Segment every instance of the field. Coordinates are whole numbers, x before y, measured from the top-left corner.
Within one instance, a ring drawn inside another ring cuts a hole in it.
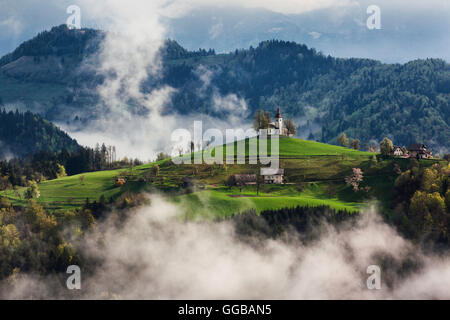
[[[353,193],[349,187],[344,184],[344,177],[355,167],[360,167],[367,172],[367,180],[375,186],[373,191],[382,190],[393,181],[389,177],[389,164],[379,163],[374,170],[370,164],[373,154],[335,146],[292,138],[282,138],[280,142],[280,166],[285,169],[287,185],[262,185],[258,193],[256,186],[235,187],[229,188],[226,184],[228,176],[237,173],[258,173],[260,167],[256,165],[219,165],[193,164],[175,165],[170,159],[131,168],[87,173],[38,183],[41,196],[36,201],[51,210],[80,208],[86,200],[97,201],[103,195],[107,201],[112,200],[127,192],[156,192],[165,194],[170,201],[181,204],[187,216],[226,216],[252,208],[258,211],[289,206],[312,206],[327,205],[333,208],[351,211],[359,210],[370,197],[360,194]],[[24,197],[25,187],[14,190],[3,191],[0,195],[8,197],[16,206],[25,206],[27,201]],[[115,186],[115,179],[119,176],[126,177],[127,183],[120,187]],[[187,177],[196,182],[193,189],[182,186]],[[154,175],[151,167],[159,165],[159,175]]]
[[[279,158],[299,158],[313,156],[336,156],[348,158],[352,158],[367,157],[374,154],[342,147],[311,141],[285,137],[280,137],[279,142]],[[249,157],[249,145],[256,142],[257,138],[252,138],[250,139],[245,139],[245,156]],[[271,140],[267,139],[267,155],[271,157]],[[235,141],[234,146],[234,155],[243,155],[239,151],[237,145],[239,144]],[[227,154],[226,150],[231,144],[222,146],[222,152],[224,156]],[[215,150],[211,153],[215,156]],[[259,144],[257,150],[259,154]]]
[[[174,197],[172,201],[179,204],[184,210],[185,215],[190,218],[199,217],[206,217],[229,216],[250,209],[254,209],[258,212],[269,209],[280,209],[285,207],[306,206],[329,206],[335,209],[340,209],[352,212],[360,210],[363,206],[361,203],[340,201],[338,198],[331,198],[323,192],[323,186],[313,185],[309,185],[301,192],[287,186],[277,188],[274,186],[264,186],[266,190],[262,190],[258,196],[254,187],[249,187],[243,188],[242,193],[237,187],[232,190],[224,187],[191,193],[185,195]]]

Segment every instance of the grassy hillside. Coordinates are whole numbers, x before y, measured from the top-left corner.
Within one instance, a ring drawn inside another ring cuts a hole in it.
[[[191,218],[200,216],[204,217],[227,216],[250,209],[254,209],[258,212],[269,209],[279,209],[287,207],[306,206],[317,206],[326,205],[336,209],[344,209],[351,212],[357,211],[363,207],[362,203],[347,201],[343,201],[336,197],[331,197],[324,192],[326,189],[324,184],[310,183],[301,192],[293,186],[264,186],[257,196],[256,187],[248,186],[241,191],[237,188],[232,189],[221,187],[197,192],[175,197],[173,201],[181,205],[182,208],[186,208],[186,215]]]
[[[280,137],[279,142],[279,156],[282,158],[295,158],[308,156],[341,156],[353,158],[363,156],[369,156],[371,153],[361,151],[313,141],[284,137]],[[245,155],[248,156],[249,152],[249,145],[256,142],[257,138],[245,139]],[[271,140],[267,139],[267,154],[271,156]],[[238,156],[238,142],[234,142],[234,154]],[[226,150],[228,145],[224,145],[222,148],[223,155],[227,154]],[[258,152],[259,150],[259,142],[258,144]]]
[[[225,187],[228,176],[237,173],[258,173],[259,167],[255,165],[188,165],[175,165],[169,159],[132,168],[88,173],[43,182],[39,184],[41,196],[37,201],[50,209],[66,209],[80,207],[86,200],[97,201],[102,194],[107,199],[114,199],[127,192],[152,191],[158,190],[168,195],[176,203],[182,203],[188,216],[200,215],[207,216],[213,214],[228,215],[254,207],[258,212],[267,209],[301,205],[309,206],[328,205],[337,209],[358,210],[361,206],[360,199],[343,199],[338,192],[347,188],[343,183],[343,177],[355,166],[360,166],[368,162],[372,154],[320,143],[292,138],[282,138],[280,142],[281,166],[285,168],[288,185],[271,185],[262,186],[258,196],[255,186],[249,186],[242,189]],[[15,191],[11,190],[0,193],[0,195],[10,198],[15,205],[25,205],[27,201],[24,198],[25,187]],[[193,178],[200,187],[193,194],[180,187],[186,177]],[[127,183],[121,187],[116,187],[114,181],[120,175],[127,179]],[[154,175],[151,168],[157,164],[160,168],[159,176]],[[337,181],[336,188],[330,193],[329,182]]]
[[[336,209],[345,209],[349,211],[358,211],[368,202],[376,199],[384,203],[391,201],[393,186],[396,176],[396,167],[407,170],[409,163],[408,159],[379,159],[374,162],[374,154],[295,138],[280,138],[280,166],[285,169],[286,185],[262,185],[258,193],[256,186],[236,187],[231,188],[226,185],[229,175],[240,173],[259,173],[259,165],[220,165],[192,164],[176,165],[169,159],[132,168],[88,173],[43,182],[38,185],[42,196],[36,201],[51,210],[80,208],[87,200],[96,201],[103,195],[107,201],[127,196],[127,193],[148,192],[156,192],[165,194],[169,200],[180,205],[186,217],[197,217],[226,216],[252,208],[259,212],[263,210],[281,208],[288,206],[315,206],[326,205]],[[354,192],[343,180],[356,166],[364,171],[364,179],[361,186],[365,191]],[[20,189],[0,192],[0,196],[6,196],[17,206],[23,206],[28,202],[24,198],[25,187]],[[120,187],[115,186],[115,180],[119,175],[128,181]],[[420,160],[423,165],[428,166],[439,160]],[[183,185],[187,177],[195,184],[187,188]],[[153,168],[159,166],[159,174],[155,176]]]
[[[0,73],[0,96],[4,102],[14,102],[28,104],[30,105],[37,101],[46,104],[50,107],[50,101],[56,98],[68,93],[67,89],[64,85],[45,82],[35,83],[37,82],[28,82],[13,78]]]

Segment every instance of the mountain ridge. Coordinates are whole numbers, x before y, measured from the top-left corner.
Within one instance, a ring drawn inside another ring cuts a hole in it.
[[[248,119],[259,108],[273,112],[277,107],[281,107],[285,115],[296,120],[302,137],[335,144],[337,136],[342,132],[366,144],[381,140],[386,135],[397,144],[404,145],[415,142],[422,142],[446,152],[450,147],[450,65],[442,59],[415,60],[404,64],[385,64],[375,60],[354,58],[348,59],[326,56],[307,46],[287,41],[270,40],[262,42],[256,47],[218,55],[212,50],[188,51],[172,40],[168,40],[162,50],[163,66],[161,79],[149,79],[143,83],[144,90],[151,90],[168,84],[177,90],[164,112],[185,114],[196,112],[222,117],[225,111],[215,109],[212,97],[215,92],[223,96],[234,94],[245,101],[249,110]],[[42,107],[41,114],[51,120],[71,123],[76,119],[85,119],[87,124],[94,115],[88,108],[98,103],[98,97],[91,91],[83,91],[82,87],[94,87],[102,83],[102,77],[87,70],[77,68],[86,56],[95,54],[104,33],[93,29],[69,30],[64,26],[59,26],[26,42],[12,53],[0,59],[0,81],[5,89],[0,89],[0,96],[5,103],[17,102],[14,92],[20,92],[20,86],[45,86],[42,90],[49,91],[48,97],[33,97],[33,90],[23,103],[30,109],[35,103]],[[199,92],[205,85],[198,72],[206,69],[211,75],[211,81],[200,96]],[[10,64],[29,54],[36,54],[25,59],[23,63],[16,66]]]

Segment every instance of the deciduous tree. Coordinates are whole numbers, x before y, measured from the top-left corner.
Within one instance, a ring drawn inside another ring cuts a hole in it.
[[[346,134],[344,133],[342,133],[338,138],[337,140],[340,145],[344,147],[348,147],[349,143],[349,141]]]
[[[360,148],[360,141],[357,139],[352,139],[350,144],[352,149],[359,150]]]
[[[255,114],[254,118],[253,127],[255,131],[259,131],[259,129],[266,129],[268,128],[269,120],[268,121],[266,114],[265,116],[264,110],[258,110]]]
[[[34,181],[30,181],[29,183],[29,187],[26,189],[25,196],[28,199],[40,198],[40,191],[36,182]]]
[[[380,143],[380,151],[382,155],[387,156],[392,156],[394,151],[394,147],[392,142],[389,138],[385,137]]]

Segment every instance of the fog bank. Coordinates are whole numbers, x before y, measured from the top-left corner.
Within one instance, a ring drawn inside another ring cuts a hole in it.
[[[21,275],[16,277],[14,289],[3,294],[5,298],[33,298],[56,299],[60,298],[131,299],[431,299],[450,299],[450,258],[425,253],[403,238],[382,220],[373,208],[362,213],[355,224],[342,223],[339,227],[323,224],[318,239],[306,244],[292,239],[288,241],[260,238],[247,238],[237,235],[232,221],[218,222],[186,222],[181,219],[183,209],[157,196],[151,196],[151,205],[134,211],[126,221],[119,223],[115,213],[106,221],[99,224],[96,230],[88,236],[84,246],[84,254],[99,259],[97,266],[91,273],[82,271],[82,289],[70,291],[53,277],[45,279]],[[382,290],[368,290],[366,283],[369,274],[365,271],[369,265],[380,265]]]

